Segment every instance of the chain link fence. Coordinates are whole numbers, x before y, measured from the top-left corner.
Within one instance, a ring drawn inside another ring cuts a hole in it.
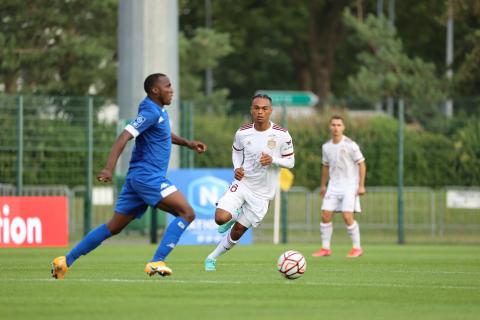
[[[30,96],[10,96],[0,95],[0,123],[2,130],[0,137],[0,183],[17,185],[20,189],[22,185],[54,185],[58,184],[71,186],[84,185],[86,177],[87,155],[89,144],[88,138],[89,108],[91,104],[93,112],[93,128],[92,137],[94,166],[98,168],[105,162],[116,134],[116,118],[114,113],[108,111],[113,102],[105,98],[91,97],[52,97]]]
[[[404,194],[405,215],[404,219],[405,239],[407,243],[437,243],[441,242],[458,243],[480,243],[480,209],[451,207],[447,203],[447,193],[452,190],[460,190],[480,194],[480,188],[476,187],[464,188],[455,187],[436,189],[421,187],[404,187]],[[398,223],[397,188],[391,187],[379,187],[369,186],[365,195],[361,197],[362,213],[355,215],[361,227],[362,239],[367,242],[384,242],[395,243],[398,238]],[[319,189],[312,191],[302,187],[292,187],[287,194],[288,217],[287,228],[287,237],[290,242],[316,242],[321,243],[319,227],[321,219],[321,206],[322,200],[319,194]],[[273,241],[273,208],[270,208],[266,218],[255,234],[258,241]],[[334,219],[334,241],[350,242],[341,214],[335,214]]]
[[[97,97],[53,97],[0,95],[0,123],[2,130],[0,137],[0,195],[64,195],[70,198],[69,218],[71,239],[79,239],[85,231],[85,201],[87,178],[103,167],[117,134],[118,110],[112,99]],[[480,242],[480,210],[447,207],[447,181],[460,185],[464,182],[470,190],[477,191],[479,166],[475,165],[477,149],[474,144],[469,145],[450,143],[448,138],[434,139],[429,135],[425,144],[416,141],[421,136],[415,132],[405,140],[412,145],[405,152],[407,185],[420,181],[434,181],[433,185],[418,187],[404,187],[405,237],[407,242]],[[367,117],[381,117],[383,139],[372,140],[378,133],[360,128],[366,114],[351,124],[360,124],[354,133],[366,154],[369,169],[367,178],[375,182],[378,187],[367,186],[367,193],[362,199],[363,213],[358,216],[364,240],[395,242],[397,238],[398,214],[395,161],[396,153],[396,130],[389,130],[388,115],[373,110]],[[288,215],[288,240],[292,242],[320,242],[319,227],[321,199],[314,188],[318,186],[321,160],[320,151],[322,141],[329,135],[324,120],[321,124],[313,122],[315,110],[302,121],[295,118],[295,112],[290,115],[289,130],[293,133],[296,144],[297,164],[295,168],[296,184],[287,195]],[[249,100],[232,102],[232,109],[222,114],[213,114],[195,109],[193,103],[181,103],[181,123],[179,128],[181,136],[204,140],[210,147],[208,154],[197,157],[194,153],[182,151],[180,158],[180,167],[231,167],[230,148],[236,127],[249,120],[248,106]],[[111,188],[113,201],[99,204],[93,198],[91,226],[103,223],[111,217],[118,186]],[[271,242],[273,235],[273,214],[269,212],[263,224],[254,232],[256,241]],[[141,221],[137,221],[127,230],[127,234],[148,235],[150,212]],[[340,241],[349,241],[341,218],[335,217],[335,237]],[[474,126],[472,131],[461,132],[469,141],[479,142]],[[478,113],[478,109],[458,104],[471,117]],[[274,109],[275,122],[281,122],[281,109]],[[440,167],[434,161],[443,154],[447,156]],[[349,104],[335,111],[346,112]],[[425,180],[415,180],[419,175],[426,176]],[[89,150],[92,155],[93,163],[89,163]],[[99,186],[94,182],[94,195]]]

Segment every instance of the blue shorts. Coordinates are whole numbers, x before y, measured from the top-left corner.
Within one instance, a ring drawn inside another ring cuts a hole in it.
[[[118,197],[115,208],[115,212],[126,215],[134,214],[136,218],[141,218],[145,212],[148,206],[154,207],[165,198],[177,190],[176,186],[172,184],[167,178],[158,179],[154,179],[154,183],[150,180],[148,184],[133,178],[127,178]]]

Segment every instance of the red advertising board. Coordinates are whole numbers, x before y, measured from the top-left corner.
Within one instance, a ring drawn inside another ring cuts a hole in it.
[[[49,247],[68,246],[68,201],[67,197],[48,197],[25,196],[23,197],[0,197],[0,247],[38,247],[45,246]]]

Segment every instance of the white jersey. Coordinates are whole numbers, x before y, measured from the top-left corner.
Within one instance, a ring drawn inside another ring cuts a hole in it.
[[[322,160],[323,164],[329,167],[329,173],[328,192],[335,194],[343,194],[347,191],[357,191],[359,183],[359,168],[358,164],[365,160],[363,155],[360,150],[359,146],[353,141],[344,135],[339,143],[335,143],[331,140],[322,145]]]
[[[279,161],[286,160],[286,158],[293,160],[294,152],[292,139],[287,130],[278,125],[271,123],[270,128],[264,131],[257,131],[254,127],[253,123],[240,127],[236,133],[233,145],[233,153],[243,152],[243,160],[240,166],[244,168],[244,176],[242,181],[254,194],[260,198],[270,200],[274,198],[275,193],[279,178]],[[261,166],[260,159],[262,153],[269,154],[273,159],[273,163],[268,166]]]

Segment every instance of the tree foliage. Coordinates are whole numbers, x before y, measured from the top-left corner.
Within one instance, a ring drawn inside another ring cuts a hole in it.
[[[348,7],[360,21],[376,11],[376,1],[354,0],[302,0],[294,1],[278,0],[260,1],[250,0],[236,1],[232,0],[212,1],[213,32],[200,31],[205,25],[205,2],[195,0],[180,0],[180,30],[187,41],[210,39],[183,54],[182,63],[185,67],[181,79],[184,94],[189,98],[194,95],[201,105],[225,105],[225,97],[236,99],[248,98],[258,89],[296,89],[313,91],[323,98],[330,96],[346,97],[349,92],[349,78],[359,73],[364,63],[357,54],[363,48],[355,41],[346,41],[349,31],[342,22],[342,11]],[[23,1],[5,0],[0,3],[1,18],[0,28],[0,89],[8,93],[67,94],[83,95],[89,93],[114,96],[116,88],[116,32],[118,0],[43,0]],[[453,68],[455,79],[452,96],[478,95],[480,55],[479,51],[480,3],[474,0],[427,1],[403,0],[396,2],[396,39],[402,43],[402,51],[409,59],[402,62],[402,67],[410,63],[406,76],[426,68],[424,83],[431,83],[431,62],[435,65],[437,78],[443,78],[445,73],[445,39],[448,3],[453,4],[455,25],[454,44],[455,58]],[[203,86],[202,66],[192,67],[186,65],[208,62],[214,56],[219,64],[213,68],[216,92],[209,100],[200,94]],[[213,50],[201,49],[218,45],[221,52],[226,46],[215,41],[227,38],[231,51],[220,56]],[[408,85],[404,90],[422,89],[426,86]],[[388,79],[390,86],[396,85],[396,79]],[[376,96],[386,94],[380,91]]]
[[[229,90],[225,88],[216,88],[210,96],[206,96],[203,90],[203,72],[208,68],[213,68],[218,66],[220,59],[226,56],[233,51],[230,42],[229,34],[225,33],[219,33],[212,29],[206,28],[197,28],[192,37],[187,37],[184,32],[180,32],[179,41],[180,67],[180,91],[182,100],[188,100],[194,102],[197,110],[221,112],[228,110],[229,103],[228,98]]]
[[[452,134],[433,133],[421,129],[414,125],[408,125],[405,131],[404,164],[405,168],[404,181],[406,186],[423,186],[438,187],[452,185],[478,185],[480,181],[479,147],[480,135],[479,118],[468,120],[465,127],[457,127]],[[353,119],[344,114],[346,121],[346,135],[358,143],[366,159],[367,169],[366,184],[370,186],[393,186],[397,184],[398,156],[398,121],[389,117],[357,118]],[[319,186],[321,175],[321,147],[330,137],[328,121],[331,113],[323,113],[307,118],[289,119],[289,131],[294,140],[296,164],[293,170],[295,177],[294,185],[307,187],[313,190]],[[195,158],[195,167],[218,167],[231,168],[231,144],[236,129],[247,120],[240,118],[215,117],[198,114],[195,118],[196,128],[196,137],[202,138],[209,146],[210,155]],[[215,133],[220,131],[226,133],[221,135]],[[215,122],[215,126],[208,125]]]
[[[480,2],[471,0],[457,0],[452,3],[456,25],[455,42],[455,59],[454,63],[455,85],[454,87],[456,95],[461,95],[470,96],[479,94],[478,89],[480,86]]]
[[[444,99],[445,95],[444,89],[433,64],[425,62],[419,58],[410,58],[404,51],[402,42],[397,36],[395,28],[389,24],[387,20],[370,15],[363,21],[358,20],[348,10],[344,14],[345,23],[355,31],[353,35],[357,41],[363,45],[364,49],[357,54],[361,65],[359,72],[354,76],[348,77],[352,95],[360,99],[375,102],[387,97],[401,98],[414,100],[437,101]]]
[[[365,101],[373,103],[383,100],[388,97],[396,99],[402,99],[412,107],[409,112],[409,116],[424,124],[430,122],[433,117],[441,115],[438,103],[446,99],[447,95],[445,82],[437,73],[434,64],[426,62],[417,57],[411,58],[405,53],[402,42],[398,37],[395,29],[386,19],[370,15],[363,21],[356,18],[347,10],[344,14],[344,21],[353,31],[352,37],[364,47],[356,56],[361,65],[357,74],[348,78],[350,90],[350,96]]]
[[[113,95],[115,91],[116,41],[116,30],[117,0],[96,1],[66,0],[25,1],[5,0],[0,2],[0,9],[2,16],[0,23],[0,83],[4,84],[5,92],[10,93],[20,92],[25,93],[69,94],[84,95],[90,93],[100,93],[106,95]]]
[[[218,69],[215,70],[215,78],[218,82],[231,89],[233,97],[238,98],[250,97],[257,89],[294,89],[311,90],[324,97],[330,94],[332,77],[337,66],[344,69],[348,62],[338,63],[336,52],[343,43],[344,28],[341,22],[341,15],[343,8],[355,4],[354,0],[320,1],[299,0],[294,2],[281,0],[269,1],[246,0],[242,1],[226,0],[224,1],[213,1],[213,27],[220,32],[228,32],[231,36],[234,52],[223,60]],[[185,0],[181,2],[180,24],[187,33],[200,25],[204,25],[205,13],[203,1]]]

